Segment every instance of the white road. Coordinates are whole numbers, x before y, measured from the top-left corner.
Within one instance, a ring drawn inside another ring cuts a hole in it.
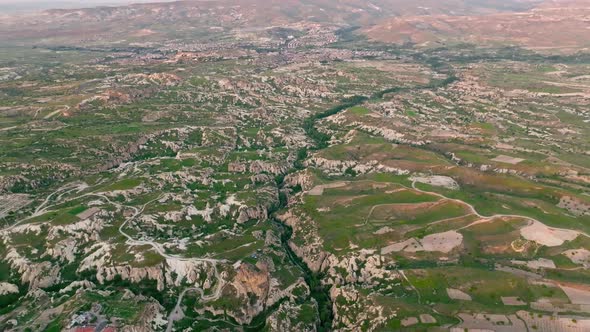
[[[416,181],[412,181],[412,189],[417,191],[423,193],[436,196],[446,200],[452,201],[465,206],[471,211],[471,215],[472,213],[481,219],[476,221],[458,229],[457,230],[468,228],[475,225],[488,222],[496,218],[518,218],[531,221],[540,223],[544,225],[544,223],[538,220],[531,217],[521,215],[509,214],[498,214],[487,216],[478,213],[472,204],[462,201],[463,200],[449,198],[441,194],[434,192],[425,191],[417,188],[416,185]],[[577,230],[573,230],[586,237],[590,238],[590,235],[584,232]],[[572,231],[571,229],[567,229],[547,226],[555,230]]]
[[[150,240],[137,240],[124,231],[125,226],[131,221],[141,215],[148,205],[162,198],[163,194],[139,207],[123,205],[113,201],[103,193],[87,193],[71,199],[78,199],[82,197],[95,196],[105,200],[109,204],[113,205],[122,211],[125,209],[130,209],[134,211],[133,215],[127,218],[120,226],[118,232],[126,238],[126,245],[135,246],[149,245],[159,254],[167,260],[203,262],[210,264],[214,270],[215,278],[217,279],[215,283],[216,287],[212,294],[205,296],[204,289],[197,287],[190,287],[184,290],[178,297],[176,306],[170,313],[168,317],[168,325],[166,331],[172,331],[174,322],[183,317],[181,306],[182,300],[187,291],[194,291],[200,293],[201,301],[206,302],[218,299],[221,295],[225,282],[218,271],[217,264],[222,263],[229,263],[229,261],[222,259],[191,257],[184,257],[177,255],[172,255],[167,253],[161,244]],[[61,204],[68,201],[62,201],[64,196],[75,191],[78,192],[89,187],[84,183],[75,182],[64,186],[49,194],[45,199],[35,210],[32,215],[20,220],[8,227],[1,230],[3,232],[8,231],[33,218],[51,211],[51,207]],[[50,205],[50,202],[55,200],[54,204]]]

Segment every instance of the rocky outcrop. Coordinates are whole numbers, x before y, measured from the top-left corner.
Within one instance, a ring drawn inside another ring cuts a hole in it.
[[[379,286],[383,280],[388,280],[388,284],[383,286],[388,287],[392,281],[399,279],[399,275],[396,271],[392,269],[392,262],[389,262],[375,250],[362,249],[339,258],[334,255],[330,255],[323,261],[322,270],[326,273],[325,283],[335,285],[356,284],[360,283],[366,285],[375,286]]]
[[[185,134],[192,129],[189,128],[174,128],[176,129],[162,130],[155,131],[148,134],[137,137],[135,141],[120,145],[111,144],[111,150],[110,157],[104,163],[98,164],[96,171],[105,171],[118,166],[132,159],[139,151],[147,149],[150,143],[155,143],[163,145],[167,147],[175,153],[181,149],[181,145],[167,141],[162,140],[162,136],[167,134],[176,133],[184,135]]]
[[[210,288],[212,284],[211,280],[215,280],[215,273],[214,269],[210,263],[205,261],[175,258],[166,258],[164,262],[151,266],[139,267],[126,264],[114,265],[112,262],[112,244],[102,242],[97,244],[86,250],[86,255],[77,271],[96,270],[96,275],[97,281],[101,284],[119,277],[124,280],[128,280],[132,282],[137,283],[143,280],[151,280],[156,281],[157,289],[162,291],[167,285],[180,286],[185,283],[191,285],[198,285],[205,290]]]
[[[106,211],[99,211],[90,218],[84,219],[70,224],[53,226],[51,227],[48,235],[48,239],[54,239],[64,235],[66,235],[70,238],[83,242],[97,241],[100,237],[99,233],[103,228],[105,223],[101,217],[108,217],[111,215]]]
[[[317,227],[313,221],[303,213],[294,213],[289,211],[279,217],[283,222],[292,228],[293,234],[289,244],[291,248],[307,265],[313,272],[322,272],[325,274],[324,283],[334,285],[341,285],[355,283],[360,283],[377,286],[381,280],[394,280],[399,278],[398,273],[394,271],[380,254],[374,250],[362,249],[358,251],[350,253],[343,257],[339,257],[324,250],[323,246],[323,242],[318,234]]]
[[[111,281],[118,277],[124,280],[128,280],[134,283],[138,283],[144,280],[153,280],[157,282],[157,289],[161,291],[165,288],[164,275],[164,270],[162,265],[150,267],[134,267],[127,265],[120,266],[102,266],[98,267],[96,274],[97,281],[101,284],[105,283],[107,281]]]
[[[260,206],[250,207],[242,206],[239,211],[239,215],[237,219],[237,223],[243,223],[249,220],[255,219],[256,220],[268,220],[268,212],[266,207]]]
[[[381,327],[390,319],[396,315],[395,311],[380,304],[373,295],[364,295],[351,285],[340,287],[332,287],[329,294],[333,304],[333,314],[334,312],[333,326],[339,326],[341,331],[374,331]]]
[[[313,332],[317,331],[316,325],[317,321],[316,320],[310,321],[302,321],[300,318],[304,305],[300,305],[290,302],[285,302],[280,305],[278,309],[269,316],[266,321],[266,324],[270,332],[296,331],[307,332]],[[317,305],[313,302],[309,304],[309,306],[313,306],[312,311],[317,312]]]
[[[74,290],[75,289],[91,289],[95,287],[94,283],[87,280],[81,280],[79,281],[74,281],[64,288],[60,289],[59,292],[61,294],[67,293]]]
[[[289,165],[287,164],[268,162],[257,160],[250,163],[248,170],[252,173],[258,174],[259,173],[267,173],[277,175],[286,173],[289,169]]]
[[[283,284],[277,279],[271,277],[275,270],[272,261],[263,258],[254,265],[241,262],[236,268],[234,276],[229,283],[224,286],[224,296],[230,296],[239,299],[240,303],[247,303],[249,304],[226,310],[226,314],[230,315],[241,324],[248,324],[255,317],[271,306],[286,298],[291,302],[295,301],[296,297],[295,293],[304,297],[309,295],[309,289],[302,277],[290,285]],[[216,311],[215,307],[207,307],[206,311],[213,313]]]
[[[59,279],[59,275],[60,271],[59,266],[54,266],[49,262],[42,262],[38,263],[32,262],[23,256],[19,254],[15,248],[10,248],[5,258],[4,258],[10,265],[12,270],[16,271],[21,277],[21,283],[25,284],[29,284],[29,289],[31,290],[48,287],[54,285]]]
[[[251,181],[253,184],[264,183],[270,183],[274,181],[274,179],[271,175],[267,174],[257,174],[250,177]]]
[[[165,308],[160,305],[159,303],[152,300],[145,305],[140,313],[136,323],[132,325],[123,326],[121,329],[122,332],[148,332],[164,330],[166,322],[163,318],[165,312]],[[145,301],[145,298],[142,296],[136,296],[130,295],[138,301]]]
[[[256,300],[250,300],[250,304],[234,311],[237,318],[241,318],[247,320],[253,317],[264,310],[264,306],[267,300],[270,284],[270,278],[268,269],[266,265],[262,263],[259,263],[255,266],[248,264],[241,264],[237,270],[236,275],[231,283],[227,287],[233,287],[238,298],[248,299],[248,298]]]
[[[290,166],[286,163],[282,163],[268,162],[260,160],[256,160],[249,163],[240,161],[230,162],[228,165],[228,172],[239,173],[243,173],[248,172],[256,174],[266,173],[275,175],[284,174],[289,170]]]
[[[0,295],[5,295],[9,294],[18,293],[19,291],[18,286],[10,283],[4,282],[0,282]]]
[[[323,250],[323,242],[317,232],[317,227],[314,222],[302,213],[296,214],[290,211],[289,211],[277,217],[293,229],[293,234],[289,244],[289,245],[299,258],[300,257],[313,272],[318,272],[322,269],[324,261],[329,254]]]
[[[590,202],[581,199],[573,196],[562,196],[557,206],[561,208],[565,209],[576,216],[590,215]]]
[[[228,172],[235,173],[242,173],[246,172],[247,168],[247,166],[245,163],[237,162],[230,162],[228,165]]]
[[[9,192],[13,186],[17,183],[22,182],[26,182],[30,181],[26,178],[22,176],[18,175],[3,175],[5,176],[0,176],[0,193]]]
[[[212,264],[204,261],[184,260],[171,258],[167,258],[165,268],[165,280],[167,284],[178,286],[184,282],[190,284],[195,284],[203,280],[201,287],[205,290],[209,289],[212,285],[211,280],[215,280],[214,270],[211,265]]]
[[[131,159],[133,155],[139,151],[141,146],[146,144],[150,138],[149,136],[139,137],[135,142],[132,142],[124,146],[118,147],[113,147],[114,152],[112,158],[107,160],[103,163],[97,167],[97,171],[105,171],[118,166],[127,161]]]
[[[140,73],[138,74],[130,74],[125,76],[121,78],[121,82],[122,81],[129,84],[138,85],[153,85],[174,86],[178,84],[182,79],[177,75],[169,73],[160,73],[146,74]]]
[[[293,187],[300,186],[303,191],[309,191],[313,186],[313,180],[309,170],[305,170],[294,173],[289,174],[285,176],[284,181],[285,186],[289,187]]]
[[[78,252],[77,243],[75,239],[71,238],[67,238],[58,242],[52,247],[48,247],[45,252],[45,255],[57,260],[64,262],[70,263],[74,262],[76,253]]]
[[[168,259],[166,263],[162,263],[155,266],[145,267],[134,267],[129,265],[113,266],[99,266],[96,273],[97,281],[102,284],[107,281],[111,281],[118,277],[124,280],[128,280],[134,283],[138,283],[144,280],[151,280],[156,281],[157,289],[161,291],[165,289],[167,285],[180,286],[185,283],[194,285],[201,282],[201,276],[205,276],[201,286],[205,290],[211,288],[211,281],[215,278],[212,271],[203,262],[195,261]]]
[[[391,173],[399,175],[406,175],[410,173],[408,170],[400,169],[383,165],[378,162],[379,161],[374,160],[364,163],[348,160],[332,160],[315,156],[305,162],[306,166],[311,167],[316,167],[321,169],[329,175],[342,175],[349,170],[353,170],[355,174],[382,173]]]
[[[365,125],[361,123],[356,122],[352,124],[359,125],[358,129],[369,133],[375,135],[380,136],[391,142],[395,143],[412,145],[417,146],[421,146],[426,144],[430,142],[419,140],[414,140],[406,138],[406,135],[395,130],[391,129]]]

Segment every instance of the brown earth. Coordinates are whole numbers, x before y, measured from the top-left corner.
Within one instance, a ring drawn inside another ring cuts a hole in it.
[[[522,46],[531,49],[541,50],[558,48],[564,51],[572,52],[590,46],[590,33],[579,33],[585,29],[590,29],[590,3],[586,1],[555,0],[546,2],[530,10],[523,12],[496,13],[484,15],[454,16],[448,15],[419,15],[389,18],[372,27],[365,29],[364,33],[371,39],[384,42],[397,43],[412,43],[432,46],[463,42],[487,45],[507,44]]]

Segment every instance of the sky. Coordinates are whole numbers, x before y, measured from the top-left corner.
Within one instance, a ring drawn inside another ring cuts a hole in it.
[[[24,3],[32,5],[36,4],[41,5],[48,5],[52,4],[68,3],[75,4],[81,6],[85,6],[92,5],[98,3],[111,3],[115,4],[118,3],[122,4],[142,2],[164,2],[161,0],[0,0],[0,4],[6,5],[9,4],[20,4]]]
[[[168,2],[174,0],[0,0],[0,14],[14,12],[21,12],[41,10],[56,8],[72,8],[91,7],[99,5],[116,5],[145,2]]]

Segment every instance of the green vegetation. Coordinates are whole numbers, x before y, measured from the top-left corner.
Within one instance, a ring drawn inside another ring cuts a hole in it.
[[[292,250],[288,243],[292,235],[292,231],[290,227],[284,225],[279,222],[283,230],[281,237],[281,242],[284,249],[288,254],[289,259],[302,270],[306,283],[311,291],[311,296],[316,302],[318,306],[319,318],[318,324],[316,325],[317,331],[330,331],[332,328],[333,314],[332,309],[332,305],[329,294],[329,287],[325,285],[322,285],[321,281],[323,276],[317,273],[313,273],[305,263]]]
[[[136,326],[153,314],[167,318],[183,290],[182,308],[186,317],[173,323],[175,330],[228,330],[267,331],[273,326],[318,330],[432,330],[445,326],[460,327],[459,312],[512,314],[519,310],[537,313],[531,303],[547,297],[561,316],[576,308],[559,288],[533,284],[520,275],[535,272],[548,282],[567,282],[586,290],[590,273],[563,253],[567,250],[590,249],[590,242],[582,236],[552,248],[524,238],[521,230],[534,218],[549,226],[590,233],[589,199],[590,131],[582,96],[555,96],[564,93],[587,94],[590,58],[585,54],[550,56],[514,47],[435,43],[394,45],[367,39],[363,25],[379,10],[346,7],[338,21],[351,24],[335,31],[327,12],[343,10],[329,7],[314,11],[312,22],[290,6],[282,7],[279,19],[291,27],[251,29],[250,22],[260,22],[259,11],[242,13],[243,8],[204,10],[180,20],[168,23],[176,5],[161,10],[148,29],[134,18],[112,22],[117,9],[99,10],[100,24],[89,23],[93,38],[77,38],[76,14],[47,28],[51,35],[38,40],[29,24],[17,30],[20,41],[0,49],[0,211],[4,234],[0,249],[0,281],[16,285],[18,292],[0,296],[0,330],[11,328],[7,320],[16,319],[21,329],[57,331],[69,326],[71,316],[101,303],[103,319]],[[455,247],[446,250],[432,240],[445,231],[460,237]],[[430,313],[438,322],[402,326],[402,319]],[[557,267],[534,269],[525,263],[541,258],[553,260]],[[456,288],[472,296],[472,301],[452,300],[445,289]],[[503,306],[502,296],[513,296],[527,303],[521,306]],[[91,220],[80,221],[77,216],[91,208],[98,211]],[[220,28],[217,15],[230,13],[241,20],[225,20]],[[339,287],[350,295],[331,298],[331,287]],[[79,287],[83,279],[94,283],[93,288]],[[136,7],[137,17],[153,15]],[[112,40],[113,30],[127,38]],[[501,272],[500,265],[519,270]],[[68,29],[67,38],[57,32]]]
[[[138,179],[123,179],[101,189],[102,191],[106,191],[125,190],[132,189],[140,185],[142,180]]]
[[[349,111],[356,115],[362,116],[367,114],[370,112],[367,108],[358,106],[355,106],[351,108],[350,107]]]
[[[369,99],[364,96],[354,96],[347,98],[343,99],[340,104],[320,113],[317,113],[305,119],[302,126],[306,133],[315,143],[315,148],[318,149],[327,148],[330,136],[317,130],[315,127],[315,122],[317,121],[338,113],[341,111],[351,108],[360,104]]]

